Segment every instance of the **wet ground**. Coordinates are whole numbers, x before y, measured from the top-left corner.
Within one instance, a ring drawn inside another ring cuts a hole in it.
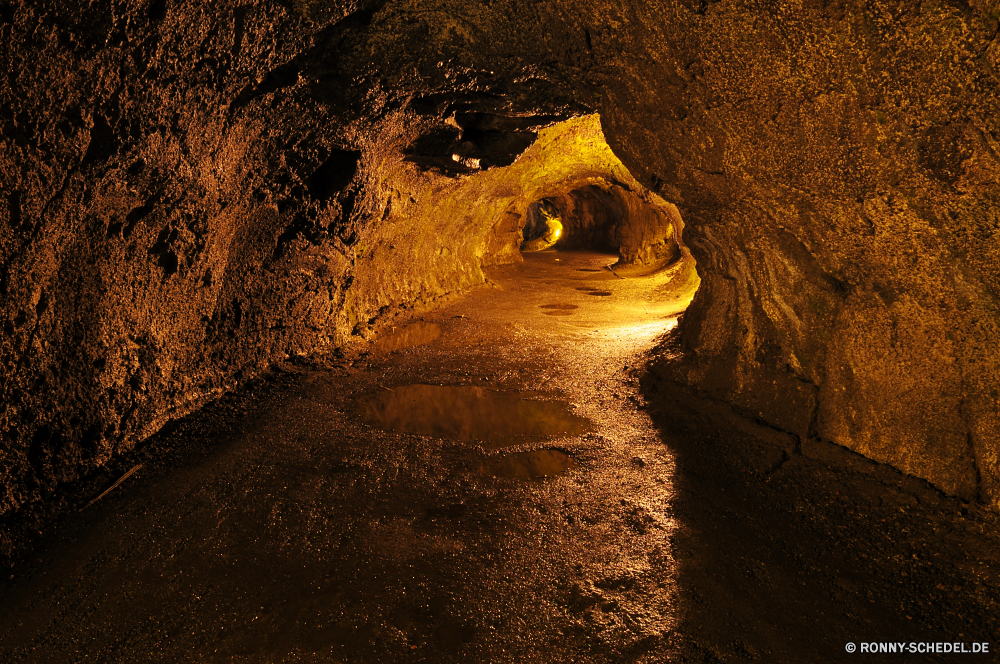
[[[674,328],[688,294],[672,280],[679,268],[645,278],[623,279],[603,267],[614,258],[596,254],[543,252],[491,274],[491,285],[383,335],[361,355],[281,367],[272,376],[171,426],[114,467],[67,492],[62,520],[0,588],[0,660],[15,662],[824,662],[874,659],[844,650],[852,642],[986,642],[999,651],[997,608],[1000,547],[995,516],[830,444],[796,439],[741,417],[731,409],[656,379],[656,364],[678,360],[665,352],[644,370],[651,348]],[[993,655],[909,656],[904,661],[992,660]],[[142,467],[96,503],[84,505],[141,462]]]

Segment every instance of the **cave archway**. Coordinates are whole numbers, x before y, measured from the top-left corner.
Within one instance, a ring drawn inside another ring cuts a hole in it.
[[[565,228],[557,209],[551,199],[544,198],[529,205],[524,216],[525,221],[522,231],[522,241],[520,247],[521,252],[542,251],[556,246],[564,237]]]
[[[565,191],[547,196],[527,206],[522,229],[521,251],[537,251],[551,248],[562,250],[588,250],[616,255],[615,267],[635,273],[652,273],[669,265],[683,256],[682,220],[675,207],[661,200],[639,195],[626,185],[601,178],[565,187]]]
[[[620,250],[622,225],[627,219],[627,209],[620,205],[616,196],[608,189],[609,185],[603,183],[584,185],[549,199],[558,216],[562,221],[565,231],[557,244],[560,249],[588,249],[616,253]]]
[[[382,219],[359,234],[352,274],[357,286],[348,291],[341,329],[366,336],[386,325],[413,306],[429,306],[451,293],[484,283],[488,268],[522,261],[521,249],[587,249],[612,252],[609,262],[622,277],[650,274],[682,258],[690,263],[689,272],[696,281],[693,259],[682,243],[683,222],[676,207],[640,183],[614,153],[604,137],[600,115],[591,114],[558,121],[550,117],[518,120],[517,133],[530,128],[536,139],[505,166],[480,162],[476,168],[447,157],[479,135],[460,129],[431,148],[429,142],[417,141],[425,152],[406,158],[418,168],[390,168],[370,163],[374,182],[357,205],[384,211]],[[542,220],[545,216],[561,220],[559,229]],[[395,145],[401,138],[387,135],[378,138]],[[500,120],[492,119],[491,126],[505,126]],[[458,126],[469,119],[456,115]]]

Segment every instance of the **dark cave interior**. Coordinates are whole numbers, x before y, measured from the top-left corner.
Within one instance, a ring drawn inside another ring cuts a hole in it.
[[[1000,9],[998,0],[636,1],[287,0],[283,2],[116,0],[99,9],[77,0],[0,1],[0,328],[0,564],[0,657],[12,661],[195,659],[234,661],[840,661],[846,640],[996,641],[1000,587],[997,528],[1000,478]],[[824,622],[815,639],[786,639],[761,613],[807,632]],[[134,592],[114,579],[127,572],[138,579]],[[87,608],[70,619],[56,605]],[[243,645],[222,630],[253,634]],[[204,595],[215,607],[187,610]]]

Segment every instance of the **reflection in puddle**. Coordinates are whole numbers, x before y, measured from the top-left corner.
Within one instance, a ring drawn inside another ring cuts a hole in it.
[[[417,434],[469,441],[487,441],[494,447],[522,443],[525,439],[554,436],[575,436],[591,430],[589,420],[573,414],[568,404],[560,401],[544,401],[525,399],[515,393],[500,392],[471,386],[404,385],[371,396],[363,406],[363,418],[379,427]]]
[[[542,313],[551,316],[566,316],[573,315],[574,311],[579,308],[578,305],[563,303],[555,303],[551,304],[540,305],[540,308],[549,310]]]
[[[490,475],[503,478],[531,480],[543,478],[560,474],[571,468],[575,467],[577,463],[571,456],[558,450],[547,449],[533,451],[512,453],[489,458],[480,464],[478,471],[479,476]]]
[[[389,352],[428,343],[441,336],[441,325],[435,323],[417,322],[399,329],[387,336],[378,339],[374,345],[378,350]]]

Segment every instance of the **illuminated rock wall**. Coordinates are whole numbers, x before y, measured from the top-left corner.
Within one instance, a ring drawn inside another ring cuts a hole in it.
[[[630,187],[620,183],[603,180],[550,198],[566,230],[555,247],[562,249],[596,249],[619,253],[618,267],[661,267],[680,256],[679,246],[682,224],[677,208],[640,186]]]
[[[6,81],[0,92],[0,437],[0,514],[52,496],[58,486],[135,444],[158,427],[287,355],[325,350],[363,336],[402,306],[420,306],[482,281],[482,266],[515,259],[520,216],[530,201],[631,174],[681,211],[704,284],[682,326],[687,363],[661,370],[793,432],[832,440],[964,496],[998,501],[1000,420],[1000,230],[997,177],[1000,170],[995,3],[769,2],[610,0],[606,2],[309,2],[206,5],[189,1],[111,2],[101,12],[76,1],[0,4],[0,54]],[[599,111],[608,141],[627,172],[583,121],[569,135],[598,168],[528,156],[545,153],[544,125]],[[514,164],[517,176],[481,168]]]
[[[610,143],[629,166],[659,184],[659,193],[679,206],[686,224],[686,240],[698,262],[703,285],[685,321],[683,339],[691,361],[672,375],[740,405],[754,415],[805,436],[819,436],[928,480],[949,492],[998,504],[1000,433],[1000,170],[996,3],[929,2],[913,5],[887,2],[757,3],[715,2],[693,16],[678,8],[661,16],[663,26],[679,20],[648,68],[634,67],[631,78],[657,93],[636,92],[635,84],[612,88],[603,114]]]

